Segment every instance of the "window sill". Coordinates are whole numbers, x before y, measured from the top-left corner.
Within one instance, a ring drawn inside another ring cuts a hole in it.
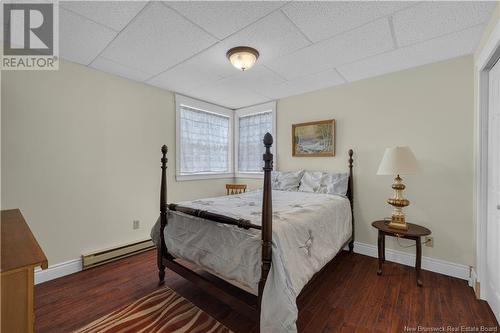
[[[264,174],[262,173],[264,172],[238,172],[235,174],[235,178],[239,178],[254,179],[263,179]]]
[[[176,175],[176,181],[183,181],[198,180],[219,179],[230,178],[234,178],[234,174],[232,173],[222,173],[218,174],[212,173],[208,173],[206,174],[192,174],[180,175]]]

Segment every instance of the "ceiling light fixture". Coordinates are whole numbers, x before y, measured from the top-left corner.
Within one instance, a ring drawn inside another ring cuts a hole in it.
[[[228,50],[226,55],[228,59],[234,67],[242,71],[248,70],[254,65],[257,60],[259,56],[259,52],[255,49],[250,47],[244,46],[238,46]]]

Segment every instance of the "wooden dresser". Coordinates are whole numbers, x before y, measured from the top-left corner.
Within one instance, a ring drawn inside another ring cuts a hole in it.
[[[1,218],[0,222],[1,232],[0,270],[1,280],[1,332],[12,332],[21,333],[34,331],[34,310],[33,306],[34,294],[34,268],[40,266],[45,270],[48,265],[47,259],[24,219],[19,209],[1,211]]]

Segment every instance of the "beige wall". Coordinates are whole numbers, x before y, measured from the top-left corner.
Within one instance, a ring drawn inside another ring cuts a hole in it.
[[[175,143],[175,115],[173,94],[162,90],[109,75],[64,61],[58,72],[2,72],[2,209],[18,207],[22,209],[32,229],[48,256],[50,265],[79,257],[82,253],[148,237],[150,228],[157,216],[159,181],[159,147],[164,143],[170,145],[169,202],[223,194],[225,180],[195,181],[176,183],[174,179]],[[431,227],[435,240],[435,248],[424,248],[424,255],[463,264],[473,264],[472,172],[473,168],[473,79],[472,56],[429,65],[319,91],[278,100],[277,163],[279,169],[346,170],[346,149],[355,149],[355,195],[356,241],[375,245],[376,235],[370,224],[373,219],[389,215],[390,207],[384,202],[391,194],[391,177],[374,175],[385,147],[409,144],[422,164],[422,174],[404,177],[411,205],[406,209],[409,220]],[[333,158],[291,158],[291,124],[330,118],[337,119],[337,156]],[[141,220],[141,228],[133,231],[131,222],[135,219]],[[388,241],[387,247],[402,250],[394,241]],[[256,187],[261,181],[244,180]]]
[[[165,143],[170,146],[169,194],[169,200],[173,201],[225,194],[224,185],[228,180],[191,181],[176,183],[174,179],[175,169],[175,114],[174,97],[172,93],[103,73],[73,63],[61,62],[60,71],[22,71],[2,73],[1,105],[2,209],[20,208],[47,256],[51,265],[80,257],[82,253],[147,238],[159,211],[160,147]],[[141,220],[141,228],[133,231],[131,222],[135,219]]]
[[[347,170],[347,149],[354,148],[356,241],[376,245],[376,232],[370,225],[373,220],[390,215],[390,206],[384,202],[392,195],[391,185],[392,177],[375,175],[386,146],[409,145],[420,162],[422,170],[421,174],[403,177],[407,186],[406,195],[412,203],[406,210],[408,220],[427,226],[432,230],[435,242],[434,248],[423,247],[423,255],[466,265],[473,264],[474,252],[472,201],[473,171],[473,69],[472,55],[386,75],[332,88],[278,100],[277,113],[277,165],[279,170]],[[337,122],[336,143],[337,156],[332,158],[300,158],[291,156],[291,124],[335,118]],[[414,248],[404,249],[388,239],[386,247],[404,251],[414,252]],[[260,186],[260,181],[240,180],[250,183],[252,187]]]

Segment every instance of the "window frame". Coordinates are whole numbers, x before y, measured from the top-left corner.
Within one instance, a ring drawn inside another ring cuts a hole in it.
[[[276,101],[275,101],[265,103],[235,110],[234,114],[234,176],[236,178],[263,178],[263,171],[255,172],[239,171],[238,167],[239,141],[239,119],[243,117],[271,111],[272,115],[272,134],[274,141],[270,151],[273,155],[274,170],[277,166],[276,161],[277,134],[276,124],[277,126]]]
[[[176,118],[176,180],[179,181],[194,180],[209,179],[232,178],[234,177],[234,157],[233,153],[234,139],[234,111],[230,109],[206,102],[197,100],[183,95],[175,94]],[[201,111],[227,117],[229,125],[228,128],[228,172],[202,172],[198,173],[182,174],[180,170],[181,143],[180,128],[180,112],[181,106],[184,106]]]

